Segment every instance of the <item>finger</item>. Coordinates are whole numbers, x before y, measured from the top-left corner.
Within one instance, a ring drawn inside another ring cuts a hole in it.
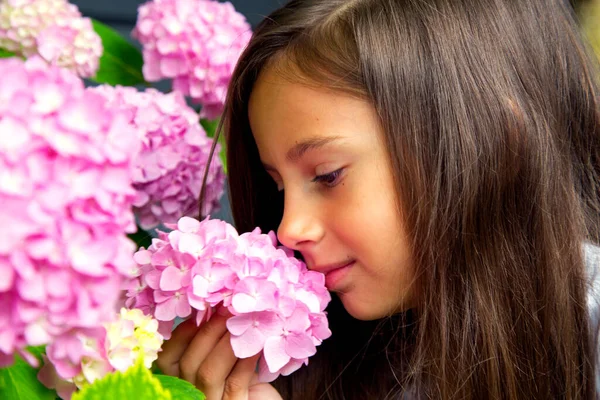
[[[179,361],[186,349],[198,330],[196,323],[194,318],[190,318],[177,326],[177,328],[173,331],[170,339],[165,341],[162,346],[162,351],[158,353],[157,365],[162,372],[167,375],[175,376],[179,376]]]
[[[231,337],[229,332],[226,333],[204,360],[197,370],[195,384],[198,389],[205,393],[208,399],[222,399],[226,380],[236,365],[237,358],[234,353],[230,343]]]
[[[184,352],[179,361],[179,377],[188,381],[193,384],[195,384],[197,372],[200,366],[225,334],[227,332],[226,323],[228,316],[216,314],[208,321],[202,324]]]
[[[223,396],[223,400],[243,400],[248,399],[248,393],[251,382],[255,379],[256,373],[256,367],[260,354],[244,359],[239,359],[235,365],[235,366],[225,382]]]

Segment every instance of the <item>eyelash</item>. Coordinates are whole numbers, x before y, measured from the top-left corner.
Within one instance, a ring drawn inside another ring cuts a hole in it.
[[[339,182],[339,179],[343,171],[343,167],[339,169],[334,171],[333,172],[316,176],[311,182],[320,183],[329,188],[335,187]]]

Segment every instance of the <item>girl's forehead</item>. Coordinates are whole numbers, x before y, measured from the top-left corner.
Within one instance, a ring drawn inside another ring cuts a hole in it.
[[[355,124],[362,118],[373,113],[373,108],[367,101],[339,91],[335,91],[323,86],[310,85],[284,78],[280,74],[270,71],[266,71],[260,75],[252,90],[248,106],[248,114],[252,130],[270,130],[279,124],[283,124],[288,129],[298,129],[310,125],[311,129],[316,129],[320,125],[342,125]]]
[[[330,81],[323,81],[307,75],[299,70],[292,62],[281,62],[271,63],[261,69],[259,75],[252,88],[250,96],[250,105],[258,96],[261,102],[265,101],[264,96],[267,96],[274,104],[284,100],[294,103],[304,99],[312,99],[308,104],[314,104],[319,102],[319,98],[322,102],[337,101],[343,98],[350,98],[362,101],[367,101],[365,95],[361,92],[351,88],[346,88],[340,85],[336,86],[332,83],[341,79],[331,75]]]

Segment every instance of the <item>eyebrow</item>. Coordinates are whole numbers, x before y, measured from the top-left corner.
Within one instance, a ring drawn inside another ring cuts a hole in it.
[[[301,158],[308,152],[319,149],[328,145],[333,142],[343,139],[341,136],[330,136],[326,137],[316,137],[307,139],[300,142],[295,145],[290,149],[288,151],[286,155],[286,160],[290,162],[296,162]],[[276,169],[268,164],[262,163],[266,170],[276,171]]]

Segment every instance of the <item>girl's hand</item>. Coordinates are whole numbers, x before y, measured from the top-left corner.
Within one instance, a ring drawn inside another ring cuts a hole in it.
[[[157,365],[163,373],[189,381],[205,394],[208,400],[283,400],[278,392],[270,384],[258,382],[257,375],[255,371],[260,354],[247,359],[239,359],[235,356],[230,343],[230,335],[226,327],[226,321],[229,316],[226,309],[222,309],[227,314],[217,313],[208,321],[197,328],[193,319],[188,320],[180,324],[173,332],[171,338],[163,344],[163,349],[158,356]]]

